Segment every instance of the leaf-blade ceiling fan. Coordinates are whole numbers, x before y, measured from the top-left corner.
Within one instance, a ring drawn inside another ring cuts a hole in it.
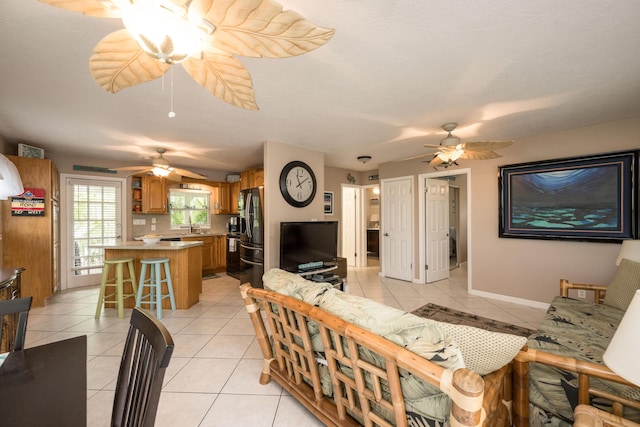
[[[161,176],[174,181],[181,181],[181,177],[185,177],[195,179],[206,179],[207,177],[198,173],[185,169],[173,167],[169,165],[169,161],[164,157],[164,153],[166,153],[166,149],[162,148],[156,148],[156,152],[160,155],[156,157],[152,158],[152,165],[133,166],[114,168],[112,170],[125,171],[135,171],[134,174],[138,174],[153,173],[154,175]]]
[[[458,123],[450,122],[441,126],[447,132],[447,136],[441,140],[439,145],[424,144],[424,147],[438,149],[429,165],[437,169],[440,165],[446,168],[455,164],[458,159],[475,160],[484,160],[498,158],[502,156],[494,151],[512,145],[513,141],[475,141],[463,142],[457,137],[452,134]]]
[[[304,54],[326,44],[336,31],[315,25],[294,11],[285,10],[273,0],[39,0],[49,5],[95,17],[110,18],[122,18],[126,28],[107,35],[95,47],[89,66],[92,76],[101,87],[111,93],[156,79],[164,74],[172,64],[181,63],[189,75],[213,95],[234,106],[249,110],[257,110],[251,76],[242,63],[232,56],[283,58]],[[147,24],[162,22],[161,32]],[[170,32],[166,30],[175,23],[181,32]],[[182,43],[181,35],[187,35],[187,41]]]

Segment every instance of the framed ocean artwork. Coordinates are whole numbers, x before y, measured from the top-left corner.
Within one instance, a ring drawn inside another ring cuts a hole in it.
[[[506,238],[561,239],[608,242],[638,238],[638,158],[640,151],[634,150],[510,165],[499,166],[499,236]]]

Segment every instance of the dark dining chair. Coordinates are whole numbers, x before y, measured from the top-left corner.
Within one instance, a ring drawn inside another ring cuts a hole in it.
[[[113,427],[126,427],[133,426],[150,427],[154,425],[165,371],[172,355],[174,346],[173,339],[163,324],[139,308],[134,308],[124,349],[117,381],[111,423]]]
[[[20,298],[0,301],[0,353],[23,350],[25,341],[28,316],[32,301],[32,297]]]

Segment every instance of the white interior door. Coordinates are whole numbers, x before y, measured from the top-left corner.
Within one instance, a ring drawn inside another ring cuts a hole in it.
[[[103,263],[103,249],[99,246],[114,244],[122,239],[122,215],[121,202],[122,185],[121,180],[110,180],[75,179],[67,176],[64,180],[66,217],[65,226],[65,266],[66,286],[70,288],[91,285],[100,283]]]
[[[412,277],[413,240],[412,235],[412,177],[383,180],[381,189],[382,213],[381,239],[382,249],[381,255],[383,275],[402,280],[411,281]]]
[[[426,193],[425,203],[426,221],[426,249],[425,247],[427,264],[426,273],[426,282],[429,283],[449,278],[449,185],[448,181],[437,179],[426,179],[425,185]]]
[[[346,258],[347,266],[355,267],[357,262],[357,244],[358,240],[357,235],[357,189],[354,187],[348,187],[342,186],[342,257]]]

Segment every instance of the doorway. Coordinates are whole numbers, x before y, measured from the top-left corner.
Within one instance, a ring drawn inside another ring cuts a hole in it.
[[[381,180],[382,220],[380,231],[381,235],[381,275],[406,281],[411,281],[413,276],[413,198],[412,194],[413,184],[413,176]]]
[[[63,239],[62,244],[63,262],[62,275],[62,288],[70,288],[100,284],[103,262],[103,252],[102,245],[111,245],[121,241],[123,231],[122,218],[126,216],[122,208],[122,191],[124,179],[103,178],[90,176],[67,175],[63,174],[61,190],[61,218],[65,218],[61,223]]]
[[[426,190],[428,180],[433,179],[447,180],[448,184],[448,256],[442,258],[448,260],[447,277],[449,270],[462,264],[466,264],[467,280],[467,287],[472,287],[469,278],[471,274],[471,260],[468,253],[471,237],[470,209],[471,203],[471,190],[470,169],[457,169],[459,170],[437,172],[419,175],[419,208],[418,235],[422,242],[418,245],[420,252],[418,256],[424,268],[419,269],[419,283],[427,283],[427,270],[429,263],[429,253],[427,231],[429,227],[429,214],[430,208],[427,202]]]

